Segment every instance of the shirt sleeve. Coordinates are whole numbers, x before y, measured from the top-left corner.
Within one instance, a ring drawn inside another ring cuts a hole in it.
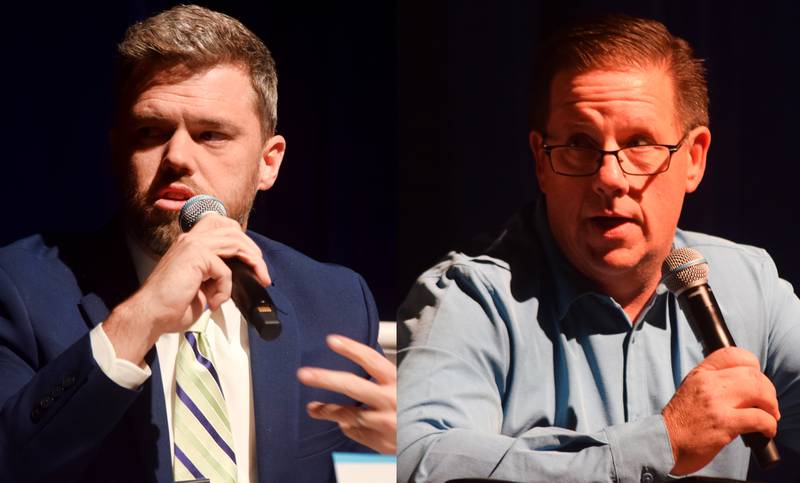
[[[478,274],[459,269],[445,269],[437,274],[424,276],[412,290],[399,315],[399,320],[415,327],[412,346],[407,349],[399,369],[398,448],[398,481],[441,482],[456,478],[478,477],[525,481],[664,481],[674,464],[671,446],[663,419],[659,414],[632,422],[610,426],[589,434],[531,421],[530,429],[520,434],[505,434],[502,428],[508,385],[513,382],[512,371],[525,369],[511,367],[511,352],[516,349],[506,327],[508,314],[502,314],[501,289]],[[533,399],[524,403],[534,405],[544,403]]]
[[[772,259],[766,255],[762,267],[760,284],[764,291],[766,316],[769,323],[765,366],[765,373],[775,386],[781,415],[776,440],[796,452],[800,452],[800,349],[800,300],[795,294],[791,284],[780,278]]]
[[[113,345],[102,328],[102,322],[90,331],[90,340],[93,357],[104,374],[115,383],[124,388],[134,390],[143,384],[151,374],[151,368],[145,363],[143,363],[144,367],[140,367],[128,360],[117,358]]]

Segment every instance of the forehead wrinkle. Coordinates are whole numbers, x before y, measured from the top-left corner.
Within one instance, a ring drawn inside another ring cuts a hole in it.
[[[565,106],[563,112],[569,114],[564,120],[562,124],[568,127],[581,128],[587,127],[596,128],[603,125],[608,122],[622,130],[637,127],[652,127],[653,121],[659,115],[654,110],[651,114],[639,110],[631,111],[622,111],[605,106],[595,106],[587,104],[576,103],[569,106]]]
[[[620,142],[629,136],[635,134],[646,134],[658,141],[663,135],[659,136],[658,130],[654,123],[654,118],[649,116],[642,116],[637,113],[604,113],[600,110],[584,109],[575,109],[575,105],[568,107],[573,112],[568,116],[564,116],[561,121],[552,126],[558,131],[549,134],[563,136],[578,133],[585,133],[603,139],[610,135]],[[673,142],[667,138],[661,142]]]
[[[174,111],[169,105],[165,105],[161,102],[151,102],[147,99],[138,101],[132,110],[132,116],[134,120],[141,121],[151,120],[156,121],[172,121],[176,116],[187,121],[187,123],[193,123],[212,126],[231,126],[236,124],[234,120],[221,116],[220,112],[212,106],[201,106],[196,103],[189,104],[181,103],[174,105]],[[202,112],[197,112],[200,107]],[[204,107],[208,107],[208,109],[201,109]],[[186,97],[195,97],[193,96],[183,96]]]
[[[648,100],[652,102],[658,100],[658,96],[648,95],[647,83],[644,79],[634,76],[616,76],[615,82],[611,84],[604,80],[600,80],[583,76],[571,78],[571,82],[566,85],[568,94],[567,98],[567,102],[574,102],[575,98],[587,98],[598,101],[618,100],[625,101],[634,101],[644,99]]]
[[[176,81],[174,75],[170,77],[168,72],[154,75],[139,94],[134,104],[158,102],[184,104],[194,107],[200,105],[209,105],[214,110],[213,103],[220,102],[226,103],[230,98],[230,93],[222,89],[217,89],[219,80],[219,74],[215,75],[212,71],[217,68],[232,67],[244,76],[248,75],[238,66],[227,64],[221,64],[217,66]],[[257,103],[257,95],[248,79],[244,77],[245,82],[248,87],[244,94],[251,98],[250,101]]]
[[[134,105],[134,111],[152,112],[162,116],[173,110],[177,110],[184,113],[189,109],[207,108],[212,110],[215,108],[214,104],[224,98],[224,96],[210,97],[210,93],[206,93],[195,95],[165,91],[155,92],[151,90],[142,94],[136,101]]]
[[[621,108],[642,106],[656,110],[660,107],[670,107],[662,105],[664,100],[658,96],[647,93],[647,90],[639,87],[633,89],[622,87],[610,90],[607,86],[588,85],[586,86],[576,86],[570,89],[560,105],[565,106],[573,106],[579,110],[588,109],[597,111],[604,115],[613,112],[619,112]]]
[[[551,113],[561,112],[563,116],[551,116],[551,121],[556,117],[560,118],[562,126],[589,127],[593,130],[603,129],[607,123],[621,131],[644,128],[649,131],[657,130],[655,125],[662,121],[664,112],[670,112],[669,126],[673,127],[677,123],[671,77],[666,70],[660,68],[647,70],[615,71],[594,70],[580,73],[564,72],[557,74],[551,87]]]

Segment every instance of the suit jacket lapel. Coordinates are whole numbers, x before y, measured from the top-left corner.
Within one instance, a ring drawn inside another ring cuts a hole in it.
[[[256,435],[256,445],[259,480],[269,482],[295,481],[298,421],[299,388],[296,374],[300,360],[299,341],[299,326],[293,306],[274,281],[276,273],[272,273],[274,284],[266,289],[275,306],[282,328],[281,335],[273,341],[263,341],[253,327],[248,325]],[[108,317],[109,310],[123,301],[138,288],[138,284],[121,229],[106,231],[113,236],[97,237],[102,241],[89,248],[84,244],[75,258],[82,269],[75,274],[84,295],[79,303],[90,329]],[[168,428],[160,369],[155,347],[148,354],[146,359],[153,374],[142,387],[142,392],[126,416],[130,423],[137,449],[148,472],[148,481],[172,482]]]
[[[138,280],[125,241],[124,232],[120,223],[115,222],[100,231],[89,236],[83,236],[63,238],[58,241],[59,257],[71,270],[81,291],[84,295],[78,304],[90,329],[107,317],[109,309],[117,306],[133,293],[138,287]]]
[[[60,251],[60,256],[70,266],[84,295],[79,302],[79,307],[90,329],[107,318],[112,308],[120,304],[138,288],[138,283],[121,227],[113,225],[98,236],[93,237],[88,241],[67,242]],[[141,458],[142,468],[148,481],[172,482],[172,465],[170,459],[169,436],[162,380],[156,349],[152,347],[145,359],[153,374],[142,386],[141,393],[126,414],[125,419],[131,430],[136,449]]]
[[[296,372],[299,367],[298,326],[294,309],[285,294],[274,284],[266,289],[275,306],[282,329],[281,335],[273,341],[263,341],[252,326],[248,326],[250,346],[253,398],[254,406],[259,480],[267,482],[295,481],[295,466],[297,446],[297,430],[299,390]]]
[[[130,420],[134,422],[133,432],[137,448],[143,462],[144,468],[149,468],[152,473],[147,474],[148,480],[167,483],[173,481],[172,463],[170,457],[169,437],[163,385],[157,352],[154,346],[149,352],[145,359],[152,371],[152,376],[142,387],[142,393],[129,411]]]

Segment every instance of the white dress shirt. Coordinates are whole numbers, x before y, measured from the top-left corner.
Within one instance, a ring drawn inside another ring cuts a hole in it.
[[[214,323],[208,325],[205,336],[211,351],[211,357],[220,379],[232,432],[237,465],[237,479],[239,483],[258,482],[255,446],[255,424],[250,365],[249,343],[246,320],[231,299],[210,314]],[[117,358],[112,344],[99,324],[89,333],[94,357],[102,371],[114,382],[129,389],[134,389],[143,384],[151,374],[149,366],[139,367],[129,361]],[[180,333],[165,333],[156,341],[156,346],[163,385],[169,433],[171,457],[174,465],[174,439],[172,421],[175,399],[175,371]],[[140,284],[150,275],[158,260],[140,248],[135,242],[128,240],[128,245]]]

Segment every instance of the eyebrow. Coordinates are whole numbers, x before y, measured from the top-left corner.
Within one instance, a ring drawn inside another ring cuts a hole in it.
[[[194,120],[190,120],[190,123],[208,129],[229,131],[232,132],[238,132],[239,130],[238,126],[234,123],[224,118],[199,118]]]
[[[201,117],[187,120],[190,127],[200,127],[204,129],[221,130],[237,133],[241,130],[235,123],[225,118],[213,117]],[[151,123],[156,124],[163,124],[171,121],[168,117],[159,115],[158,113],[150,112],[137,113],[133,112],[131,116],[134,125],[138,125]]]

